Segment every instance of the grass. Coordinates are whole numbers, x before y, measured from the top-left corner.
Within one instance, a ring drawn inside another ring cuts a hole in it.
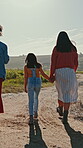
[[[24,90],[24,77],[23,70],[15,69],[11,70],[13,69],[8,69],[6,72],[6,80],[3,82],[2,93],[14,93],[23,92]],[[41,76],[42,82],[42,87],[46,87],[53,86],[53,84],[49,82]],[[49,75],[49,71],[45,71],[45,73]]]
[[[6,72],[6,80],[3,82],[2,93],[14,93],[23,92],[24,90],[24,77],[23,70],[15,69],[11,70],[13,69],[8,69]],[[53,86],[54,84],[55,83],[51,83],[43,77],[41,75],[42,83],[42,88],[47,87]],[[83,74],[83,71],[78,71],[75,73],[79,74]],[[49,71],[45,71],[46,74],[49,75]]]
[[[76,74],[83,74],[83,71],[77,71]]]

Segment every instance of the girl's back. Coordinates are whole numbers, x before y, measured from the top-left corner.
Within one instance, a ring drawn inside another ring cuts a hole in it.
[[[32,77],[40,77],[40,71],[41,67],[39,68],[29,68],[26,66],[23,68],[25,69],[26,77],[29,77],[27,78]]]

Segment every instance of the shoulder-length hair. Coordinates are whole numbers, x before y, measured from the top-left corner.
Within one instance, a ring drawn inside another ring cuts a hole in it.
[[[73,48],[76,52],[77,51],[75,46],[74,46],[69,38],[67,33],[65,31],[61,31],[58,36],[57,38],[56,49],[57,51],[62,52],[68,52],[72,51]]]
[[[27,63],[27,68],[40,68],[41,66],[41,64],[37,62],[37,58],[36,57],[33,53],[29,53],[26,58],[25,61],[26,65]]]

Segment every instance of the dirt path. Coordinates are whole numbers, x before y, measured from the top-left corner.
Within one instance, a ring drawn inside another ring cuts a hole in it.
[[[27,106],[28,102],[27,95],[26,93],[10,94],[3,94],[3,100],[5,108],[5,114],[0,114],[0,148],[83,148],[83,102],[82,104],[83,96],[83,85],[82,81],[83,79],[83,75],[78,75],[79,79],[79,102],[71,107],[71,109],[69,115],[69,124],[65,126],[62,124],[61,120],[56,112],[57,100],[57,93],[55,89],[55,86],[47,88],[43,88],[41,91],[39,98],[39,118],[38,122],[35,122],[34,126],[28,126],[28,108]]]

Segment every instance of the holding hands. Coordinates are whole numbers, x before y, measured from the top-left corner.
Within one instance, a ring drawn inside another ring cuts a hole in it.
[[[50,82],[53,83],[54,83],[55,79],[55,76],[51,76],[49,79]]]

